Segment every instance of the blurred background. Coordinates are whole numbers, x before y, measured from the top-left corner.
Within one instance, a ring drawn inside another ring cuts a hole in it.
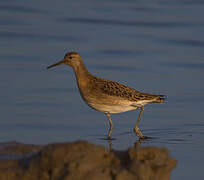
[[[136,0],[123,1],[109,0],[100,1],[94,0],[58,1],[48,0],[40,1],[22,0],[18,1],[0,0],[0,115],[0,141],[2,142],[14,140],[31,144],[45,144],[57,142],[72,141],[83,139],[98,144],[108,146],[108,142],[102,139],[107,135],[108,125],[107,118],[101,113],[95,111],[86,106],[79,95],[73,71],[69,66],[60,66],[47,71],[47,66],[61,60],[66,52],[75,51],[80,53],[89,71],[98,76],[108,79],[118,81],[145,93],[162,94],[167,95],[167,102],[163,104],[155,104],[147,106],[141,120],[140,127],[144,134],[153,138],[142,143],[142,146],[155,146],[168,148],[172,156],[179,161],[177,167],[172,174],[172,179],[203,179],[204,141],[204,113],[203,109],[204,105],[204,63],[203,59],[204,55],[204,23],[203,19],[204,1],[198,0],[160,0],[144,1]],[[138,115],[138,111],[132,111],[121,114],[113,115],[112,117],[115,128],[112,135],[115,140],[111,141],[115,150],[123,150],[135,144],[138,139],[132,131]]]

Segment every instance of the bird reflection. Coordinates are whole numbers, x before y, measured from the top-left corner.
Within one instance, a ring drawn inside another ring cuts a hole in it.
[[[109,151],[110,151],[114,150],[112,148],[112,139],[108,139],[109,147]]]
[[[114,150],[113,147],[113,142],[111,142],[117,139],[114,138],[107,138],[108,143],[109,147],[109,151],[113,151]],[[142,143],[147,139],[139,138],[141,139],[136,140],[134,144],[134,148],[139,148],[141,144]]]

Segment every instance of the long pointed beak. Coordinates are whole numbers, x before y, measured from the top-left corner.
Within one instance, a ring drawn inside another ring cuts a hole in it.
[[[63,60],[60,61],[47,67],[47,69],[49,69],[53,67],[57,66],[61,64],[64,64],[65,61]]]

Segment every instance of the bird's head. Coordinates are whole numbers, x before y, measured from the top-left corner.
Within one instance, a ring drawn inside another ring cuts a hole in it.
[[[47,67],[47,69],[63,64],[68,65],[74,67],[76,67],[81,63],[82,59],[81,61],[81,56],[76,52],[68,52],[70,53],[66,53],[63,60],[60,61]]]

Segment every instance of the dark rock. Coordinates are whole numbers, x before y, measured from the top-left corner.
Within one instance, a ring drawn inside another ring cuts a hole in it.
[[[154,147],[135,147],[131,148],[127,151],[120,152],[116,151],[110,151],[102,146],[95,145],[85,141],[79,141],[72,143],[59,143],[47,145],[43,147],[41,146],[22,145],[21,149],[19,143],[17,143],[17,151],[15,151],[15,145],[11,146],[5,146],[7,152],[11,153],[8,147],[12,147],[12,154],[18,155],[22,155],[21,158],[0,159],[0,179],[5,180],[114,180],[135,180],[160,179],[165,180],[170,179],[170,172],[176,165],[176,161],[172,158],[170,158],[167,149]],[[6,154],[0,144],[1,149],[0,153],[1,157]]]

